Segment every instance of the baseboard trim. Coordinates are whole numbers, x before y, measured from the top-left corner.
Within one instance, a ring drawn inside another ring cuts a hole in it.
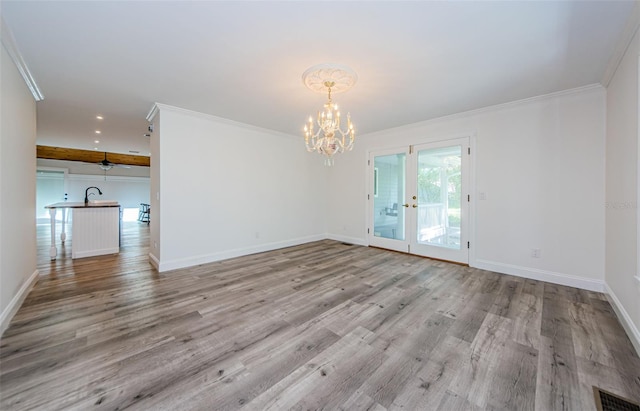
[[[120,249],[119,247],[112,247],[114,248],[109,248],[97,250],[83,251],[79,251],[74,253],[72,249],[72,259],[91,257],[95,256],[111,254],[115,254],[119,253]]]
[[[159,269],[160,265],[160,261],[158,259],[154,254],[150,253],[148,254],[150,263],[157,271],[161,271]]]
[[[160,272],[173,270],[195,266],[242,256],[284,248],[303,244],[315,241],[319,241],[327,238],[327,234],[321,234],[283,241],[262,244],[255,246],[227,250],[215,253],[165,261],[155,261],[159,265],[155,268]]]
[[[471,266],[477,268],[493,271],[500,273],[557,284],[567,286],[598,292],[605,292],[605,283],[601,280],[594,280],[567,274],[508,264],[485,260],[478,259]]]
[[[332,240],[357,245],[366,246],[368,245],[364,239],[353,237],[345,236],[334,234],[328,234],[326,238]]]
[[[8,327],[11,321],[21,306],[28,294],[36,283],[39,277],[39,271],[35,270],[30,276],[22,285],[0,316],[0,337]]]
[[[605,281],[605,286],[606,290],[605,293],[608,300],[612,306],[620,322],[625,330],[637,353],[640,357],[640,332],[633,322],[630,316],[616,295]]]

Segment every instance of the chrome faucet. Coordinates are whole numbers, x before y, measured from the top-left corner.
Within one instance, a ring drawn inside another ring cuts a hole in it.
[[[92,188],[94,188],[98,191],[99,195],[103,195],[102,194],[101,190],[97,187],[93,186],[89,187],[85,190],[85,196],[84,201],[85,205],[88,204],[89,200],[88,199],[88,195],[89,195],[88,191]],[[91,194],[96,194],[94,193],[89,193]]]

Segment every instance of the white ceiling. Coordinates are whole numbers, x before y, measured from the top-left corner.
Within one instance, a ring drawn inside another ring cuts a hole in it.
[[[304,88],[301,73],[314,64],[333,62],[348,65],[357,72],[359,80],[353,89],[333,99],[352,114],[358,135],[473,109],[600,82],[634,5],[634,1],[532,1],[318,2],[120,1],[1,1],[2,14],[22,55],[45,98],[38,105],[38,144],[93,149],[95,138],[100,139],[99,150],[112,152],[149,151],[145,118],[155,101],[300,136],[306,117],[319,109],[326,97]],[[99,113],[106,118],[100,122],[94,118]],[[98,138],[94,133],[97,128],[103,132]]]

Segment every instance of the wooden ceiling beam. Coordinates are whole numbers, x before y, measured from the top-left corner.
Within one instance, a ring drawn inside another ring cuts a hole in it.
[[[105,152],[67,148],[44,146],[37,145],[37,158],[48,159],[72,161],[76,161],[88,163],[98,163],[105,159]],[[106,152],[106,157],[109,162],[117,164],[136,166],[150,166],[150,157]]]

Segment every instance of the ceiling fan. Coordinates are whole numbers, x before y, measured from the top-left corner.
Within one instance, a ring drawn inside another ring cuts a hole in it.
[[[107,160],[107,152],[105,152],[104,155],[104,159],[98,163],[99,167],[106,172],[115,166],[116,167],[127,168],[131,168],[130,166],[126,165],[119,164],[113,163]]]

